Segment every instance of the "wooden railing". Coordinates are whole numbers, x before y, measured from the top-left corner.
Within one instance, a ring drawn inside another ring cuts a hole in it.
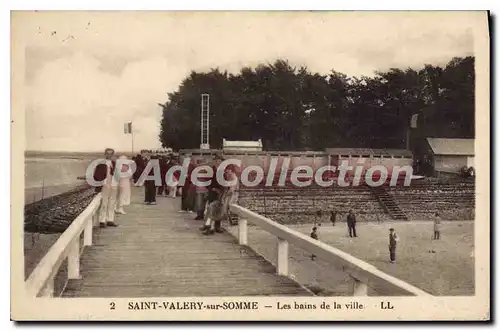
[[[34,297],[40,296],[45,297],[49,297],[54,296],[54,280],[65,259],[68,261],[67,280],[80,279],[80,255],[82,251],[80,244],[80,239],[82,232],[84,233],[83,242],[83,247],[92,245],[92,238],[93,226],[98,225],[98,212],[101,200],[101,194],[98,194],[87,207],[71,224],[61,235],[38,264],[24,284],[28,295]]]
[[[424,296],[430,296],[432,295],[401,280],[387,274],[378,269],[372,265],[331,246],[313,239],[303,234],[271,220],[261,215],[235,204],[230,206],[231,212],[239,216],[238,227],[238,240],[240,245],[248,246],[248,222],[253,224],[273,235],[277,238],[277,274],[289,277],[289,244],[299,247],[336,266],[351,277],[353,286],[352,295],[357,296],[364,296],[368,295],[368,288],[371,288],[381,295],[401,295]]]

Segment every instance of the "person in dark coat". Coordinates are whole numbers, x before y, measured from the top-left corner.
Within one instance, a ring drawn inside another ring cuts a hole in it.
[[[159,196],[163,196],[164,192],[166,193],[166,183],[167,165],[167,161],[164,156],[160,156],[159,160],[159,164],[161,177],[161,186],[158,187],[157,194]]]
[[[390,263],[395,263],[396,257],[396,249],[397,243],[399,240],[399,238],[393,228],[392,228],[388,231],[390,231],[389,236],[389,245],[390,259]]]
[[[352,210],[349,210],[348,216],[347,217],[347,221],[349,236],[352,237],[357,237],[356,230],[356,218]]]
[[[137,184],[140,177],[145,168],[145,164],[143,156],[141,154],[137,154],[135,158],[134,157],[134,161],[136,165],[136,169],[133,175],[134,183]]]
[[[191,159],[191,163],[188,165],[187,176],[182,186],[181,199],[181,208],[180,212],[188,212],[194,210],[193,202],[191,197],[192,193],[193,185],[191,178],[192,173],[195,168],[194,159]]]
[[[310,235],[311,238],[317,240],[319,240],[319,237],[317,232],[317,228],[315,225],[312,229],[312,231]],[[311,255],[311,260],[315,260],[316,259],[316,255],[314,254]]]
[[[214,156],[213,175],[209,188],[209,192],[213,192],[207,196],[208,205],[217,199],[222,198],[223,193],[225,189],[217,179],[217,172],[223,170],[218,168],[223,160],[221,155],[218,154]],[[215,224],[215,232],[222,232],[221,224],[221,220],[216,220],[214,224]]]
[[[330,217],[330,221],[332,224],[332,226],[335,226],[336,223],[337,213],[334,209],[333,211],[331,211]]]
[[[155,205],[156,203],[156,188],[154,179],[144,180],[145,194],[145,204],[150,205]],[[154,174],[154,167],[152,167],[148,175],[149,176],[153,176]],[[155,159],[155,156],[152,156],[151,159]]]

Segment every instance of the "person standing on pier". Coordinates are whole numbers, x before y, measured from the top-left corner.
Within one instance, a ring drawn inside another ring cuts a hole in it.
[[[118,180],[118,198],[116,210],[116,213],[121,214],[126,214],[123,207],[130,204],[131,192],[131,184],[130,179],[128,172],[129,166],[126,162],[127,158],[125,155],[121,155],[118,159],[123,161],[122,168],[120,173],[120,177]]]
[[[134,182],[137,186],[141,185],[142,187],[143,183],[137,183],[142,174],[145,168],[146,164],[146,159],[145,155],[142,154],[145,154],[141,152],[141,154],[137,154],[134,161],[135,161],[136,165],[136,170],[134,173]]]
[[[169,197],[174,198],[176,198],[177,194],[179,177],[180,177],[179,173],[175,171],[167,181],[168,191]],[[171,160],[169,166],[168,170],[169,169],[177,164],[175,160]]]
[[[197,214],[194,220],[204,220],[204,216],[206,207],[206,203],[208,198],[208,187],[203,185],[211,178],[206,178],[202,176],[197,179],[198,183],[194,183],[195,187],[195,207]],[[199,173],[206,175],[207,171],[203,169]]]
[[[157,195],[160,196],[167,195],[166,176],[168,168],[168,163],[166,157],[160,154],[159,159],[159,165],[161,176],[161,186],[158,187],[157,191]]]
[[[114,221],[116,201],[118,192],[117,185],[113,180],[116,162],[114,155],[114,149],[110,148],[106,148],[104,153],[106,162],[105,164],[99,164],[94,171],[94,180],[104,182],[101,187],[96,187],[96,192],[100,192],[102,197],[99,213],[99,223],[101,228],[104,228],[108,226],[114,227],[118,226]]]
[[[223,231],[221,224],[223,220],[228,218],[230,214],[229,209],[230,205],[238,200],[239,183],[235,168],[230,165],[225,170],[223,178],[231,184],[225,188],[219,183],[218,187],[209,191],[208,194],[208,199],[209,203],[205,215],[205,224],[199,229],[205,232],[203,234],[207,235],[215,233],[222,233]]]
[[[223,160],[222,156],[220,154],[216,154],[214,158],[213,175],[209,190],[214,193],[210,197],[216,197],[223,202],[223,196],[225,189],[217,179],[217,173],[223,169],[219,169],[220,165]],[[222,232],[221,225],[221,220],[216,220],[214,226],[216,232]],[[209,197],[208,203],[213,203],[214,199]],[[225,176],[227,175],[224,171],[223,175]]]
[[[348,216],[347,217],[347,221],[349,236],[352,237],[357,237],[356,230],[356,218],[352,210],[349,210]]]
[[[149,179],[144,181],[145,193],[145,204],[150,205],[155,205],[156,203],[156,191],[155,180],[153,180]],[[155,167],[152,167],[148,175],[149,176],[154,176]],[[156,160],[156,156],[151,156],[151,159]],[[147,164],[150,160],[147,160],[146,163]]]
[[[205,215],[206,217],[206,221],[205,225],[201,228],[203,235],[211,235],[217,232],[221,232],[220,225],[221,221],[225,218],[224,207],[221,196],[213,196],[215,195],[219,195],[215,192],[210,190],[209,195],[213,197],[214,201],[209,204]],[[215,227],[217,222],[219,223],[219,228]]]

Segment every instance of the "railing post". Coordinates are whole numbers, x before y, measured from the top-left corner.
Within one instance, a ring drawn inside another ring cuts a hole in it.
[[[239,219],[238,222],[238,236],[239,244],[242,245],[248,245],[248,233],[247,220],[245,219]]]
[[[288,276],[288,260],[289,246],[287,241],[280,238],[276,238],[278,239],[277,244],[277,271],[278,275],[284,276]]]
[[[40,292],[39,296],[44,297],[53,297],[54,293],[54,278],[52,278],[48,280],[46,284],[42,289]]]
[[[92,222],[94,227],[95,226],[97,227],[99,224],[99,217],[100,209],[101,207],[99,206],[96,210],[92,217]]]
[[[368,296],[368,286],[364,283],[357,279],[351,276],[351,277],[353,281],[353,296]]]
[[[68,279],[79,279],[80,277],[80,246],[79,239],[78,237],[74,239],[69,252],[68,259]]]
[[[84,231],[84,246],[92,246],[93,225],[93,223],[94,221],[92,217],[92,219],[87,219]]]

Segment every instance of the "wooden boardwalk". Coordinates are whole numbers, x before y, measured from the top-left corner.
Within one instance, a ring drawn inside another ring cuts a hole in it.
[[[194,219],[194,214],[178,212],[180,204],[180,198],[157,197],[157,205],[143,205],[143,189],[133,187],[132,204],[126,208],[127,215],[117,215],[118,227],[101,229],[94,232],[94,245],[86,249],[81,258],[81,279],[70,283],[63,294],[64,297],[139,297],[212,296],[288,296],[307,296],[312,294],[289,278],[277,276],[275,267],[247,247],[240,246],[234,237],[227,233],[204,236],[198,229],[203,223]]]

